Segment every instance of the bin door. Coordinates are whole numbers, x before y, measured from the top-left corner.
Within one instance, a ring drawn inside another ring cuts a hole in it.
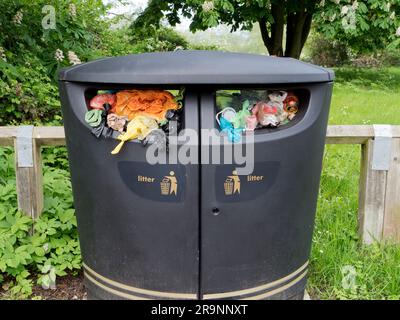
[[[119,154],[111,156],[111,152],[120,141],[113,139],[95,139],[83,119],[86,109],[84,93],[92,88],[70,83],[61,84],[61,92],[63,100],[63,110],[77,218],[87,286],[92,298],[113,299],[117,298],[138,299],[198,299],[199,281],[199,251],[198,247],[199,231],[199,168],[198,164],[180,164],[175,161],[164,164],[149,164],[147,154],[150,144],[145,147],[136,141],[127,142]],[[185,95],[183,127],[198,130],[198,95],[187,91]],[[171,142],[169,155],[181,148],[182,144]],[[100,87],[96,89],[110,89],[107,87]]]
[[[254,155],[250,149],[242,149],[242,154],[247,153],[246,158],[249,162],[254,161],[254,169],[251,174],[239,175],[236,169],[245,166],[232,155],[232,162],[221,160],[219,164],[215,162],[218,157],[213,153],[219,149],[220,158],[225,154],[220,144],[207,145],[203,134],[201,138],[201,210],[200,215],[201,241],[200,290],[202,299],[264,299],[271,298],[290,299],[301,293],[305,283],[318,190],[328,111],[329,99],[327,93],[330,89],[321,84],[307,87],[307,91],[298,91],[301,102],[298,118],[294,123],[274,129],[260,129],[254,133]],[[216,105],[216,91],[203,94],[200,100],[200,121],[202,129],[219,128],[214,116],[219,110]],[[243,134],[242,141],[232,145],[240,147],[251,141]],[[237,91],[236,98],[243,94]]]

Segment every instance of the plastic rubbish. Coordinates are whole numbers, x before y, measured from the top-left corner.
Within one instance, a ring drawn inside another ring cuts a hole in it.
[[[283,91],[277,91],[268,95],[269,100],[268,103],[270,106],[277,107],[278,111],[280,111],[282,112],[284,108],[284,102],[287,96],[287,92]]]
[[[112,107],[112,105],[108,103],[105,103],[104,105],[103,103],[104,111],[108,114]]]
[[[148,134],[153,130],[158,128],[158,124],[156,120],[152,118],[145,116],[139,115],[132,120],[128,123],[126,132],[116,138],[121,141],[110,154],[118,154],[126,141],[137,139],[141,140],[145,139]]]
[[[223,117],[230,122],[231,122],[235,119],[236,115],[236,110],[230,107],[227,107],[225,108],[216,114],[216,120],[219,125],[219,118],[220,116]]]
[[[252,111],[253,115],[256,115],[258,122],[263,126],[270,126],[275,127],[279,125],[280,119],[279,121],[278,107],[276,106],[272,106],[268,103],[261,101],[262,102],[258,102],[253,108]]]
[[[247,100],[245,100],[240,111],[236,111],[236,115],[233,117],[232,108],[225,106],[226,107],[215,115],[222,132],[226,133],[230,132],[230,140],[236,140],[237,138],[233,136],[231,125],[235,129],[249,131],[253,131],[260,127],[277,127],[289,123],[295,116],[298,111],[299,105],[299,98],[291,92],[283,91],[271,91],[273,92],[264,91],[260,94],[255,95],[254,91],[249,91],[250,95],[247,91],[243,90],[238,93],[239,97],[237,100],[242,101],[244,97]],[[236,93],[228,95],[236,98]],[[250,101],[255,103],[252,108]]]
[[[108,94],[99,94],[95,96],[95,97],[91,99],[89,105],[91,109],[97,109],[104,110],[104,104],[108,104],[112,106],[116,101],[116,95],[114,94],[110,94],[106,93]]]
[[[291,120],[293,119],[295,115],[298,111],[299,105],[299,100],[297,96],[296,96],[292,93],[288,93],[288,94],[285,100],[284,101],[284,109],[288,114],[288,119]]]
[[[256,116],[254,115],[248,115],[246,119],[246,130],[250,131],[254,131],[256,128],[258,124],[258,121]]]
[[[105,126],[105,123],[101,123],[98,127],[92,128],[91,133],[97,137],[95,138],[99,138],[102,136],[106,138],[108,138],[112,137],[114,130],[110,128]]]
[[[178,110],[172,109],[168,109],[170,110],[167,110],[165,115],[165,119],[170,120],[171,120],[178,116]]]
[[[158,150],[162,151],[166,150],[167,146],[167,138],[165,133],[160,129],[154,129],[147,135],[145,139],[142,140],[142,145],[145,146],[149,143],[155,145]]]
[[[247,100],[243,103],[242,108],[238,113],[237,111],[236,115],[233,120],[232,123],[235,129],[245,129],[246,127],[246,121],[247,117],[251,115],[249,108],[250,104],[248,100]]]
[[[181,125],[178,121],[174,120],[172,120],[165,124],[166,125],[161,126],[161,129],[166,133],[164,134],[171,135],[177,135],[177,134],[180,129]]]
[[[226,129],[232,129],[233,127],[232,123],[228,121],[228,120],[223,117],[220,117],[219,120],[219,125],[221,129],[221,131],[222,131]]]
[[[100,121],[99,125],[91,128],[91,133],[97,137],[95,138],[99,138],[102,136],[106,138],[108,138],[112,137],[114,131],[113,129],[106,126],[106,121],[107,115],[106,111],[105,111],[98,109],[93,109],[92,112],[93,113],[101,114],[97,120]],[[95,116],[89,116],[90,120],[92,120],[92,117],[94,121]],[[107,111],[107,104],[105,104],[105,108]],[[99,122],[93,123],[93,125],[98,123]]]
[[[221,133],[224,134],[226,134],[228,138],[228,141],[235,143],[240,142],[241,140],[241,134],[243,130],[241,129],[236,129],[232,126],[234,125],[222,116],[219,119],[219,124],[221,129]]]
[[[88,111],[87,111],[85,115],[85,121],[92,127],[98,127],[101,123],[103,121],[103,117],[104,111],[99,109],[93,109]]]
[[[121,134],[116,138],[121,141],[112,152],[112,154],[119,153],[124,143],[129,140],[138,139],[145,145],[148,143],[156,144],[160,150],[168,149],[168,141],[166,133],[176,135],[181,127],[182,103],[185,90],[181,89],[176,99],[170,92],[161,90],[125,90],[121,91],[111,90],[100,90],[97,95],[90,100],[89,105],[91,109],[85,115],[85,120],[92,128],[91,133],[98,138],[103,137],[107,138],[113,136],[114,130]]]
[[[107,115],[107,125],[112,129],[121,132],[123,132],[125,128],[125,126],[127,122],[127,117],[123,116],[124,117],[121,117],[115,114],[111,113]]]
[[[181,127],[181,120],[182,108],[175,110],[173,109],[167,110],[165,117],[167,121],[166,121],[161,124],[161,128],[165,133],[167,135],[177,135]]]
[[[236,143],[240,142],[241,140],[242,129],[237,129],[234,128],[230,129],[225,129],[221,131],[222,133],[227,134],[228,140],[229,142]]]
[[[176,110],[180,107],[170,92],[161,90],[126,90],[116,93],[116,102],[111,110],[111,112],[121,116],[127,116],[129,120],[131,120],[138,116],[148,116],[154,118],[159,121],[164,120],[168,109],[172,109]]]

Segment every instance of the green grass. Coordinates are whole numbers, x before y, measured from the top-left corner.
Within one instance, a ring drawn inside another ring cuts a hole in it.
[[[335,82],[330,115],[329,124],[400,124],[400,68],[358,70],[353,68],[335,69],[337,78]]]
[[[324,165],[321,180],[321,186],[318,204],[316,225],[314,234],[308,288],[312,297],[316,299],[400,299],[400,246],[388,244],[383,245],[361,246],[357,228],[358,186],[360,159],[360,146],[352,146],[328,145],[325,150]],[[400,69],[392,68],[384,70],[360,70],[347,68],[336,70],[337,80],[334,89],[329,124],[400,124],[400,109],[398,105],[400,97]]]

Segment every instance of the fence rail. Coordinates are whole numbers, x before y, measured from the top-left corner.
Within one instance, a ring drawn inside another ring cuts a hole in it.
[[[359,208],[358,212],[359,230],[364,244],[369,244],[375,241],[389,240],[400,243],[400,126],[348,125],[342,126],[329,126],[327,131],[326,144],[342,144],[361,145],[361,154],[359,192]],[[0,146],[14,146],[15,152],[16,180],[19,209],[34,219],[39,216],[43,208],[43,194],[41,146],[60,146],[65,145],[64,127],[0,127]]]

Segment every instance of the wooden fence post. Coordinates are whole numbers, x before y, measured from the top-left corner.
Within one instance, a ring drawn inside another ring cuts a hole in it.
[[[34,219],[38,218],[43,208],[43,195],[42,170],[41,149],[40,145],[33,136],[33,126],[22,126],[18,128],[14,144],[16,169],[16,181],[18,204],[18,209]]]
[[[362,145],[361,152],[361,162],[359,190],[359,231],[363,244],[370,244],[376,241],[380,241],[382,238],[383,223],[384,219],[386,187],[387,172],[382,170],[372,170],[372,163],[374,144],[374,140],[370,138],[367,143]]]
[[[386,125],[374,125],[375,135],[375,139],[370,139],[366,144],[362,145],[362,151],[360,181],[359,200],[359,229],[364,244],[370,244],[376,241],[383,241],[388,240],[396,243],[400,243],[400,141],[398,127],[394,127]]]
[[[390,165],[389,169],[387,173],[386,189],[385,208],[385,212],[383,228],[383,233],[382,238],[385,240],[389,240],[400,244],[400,138],[392,138],[392,149]]]

